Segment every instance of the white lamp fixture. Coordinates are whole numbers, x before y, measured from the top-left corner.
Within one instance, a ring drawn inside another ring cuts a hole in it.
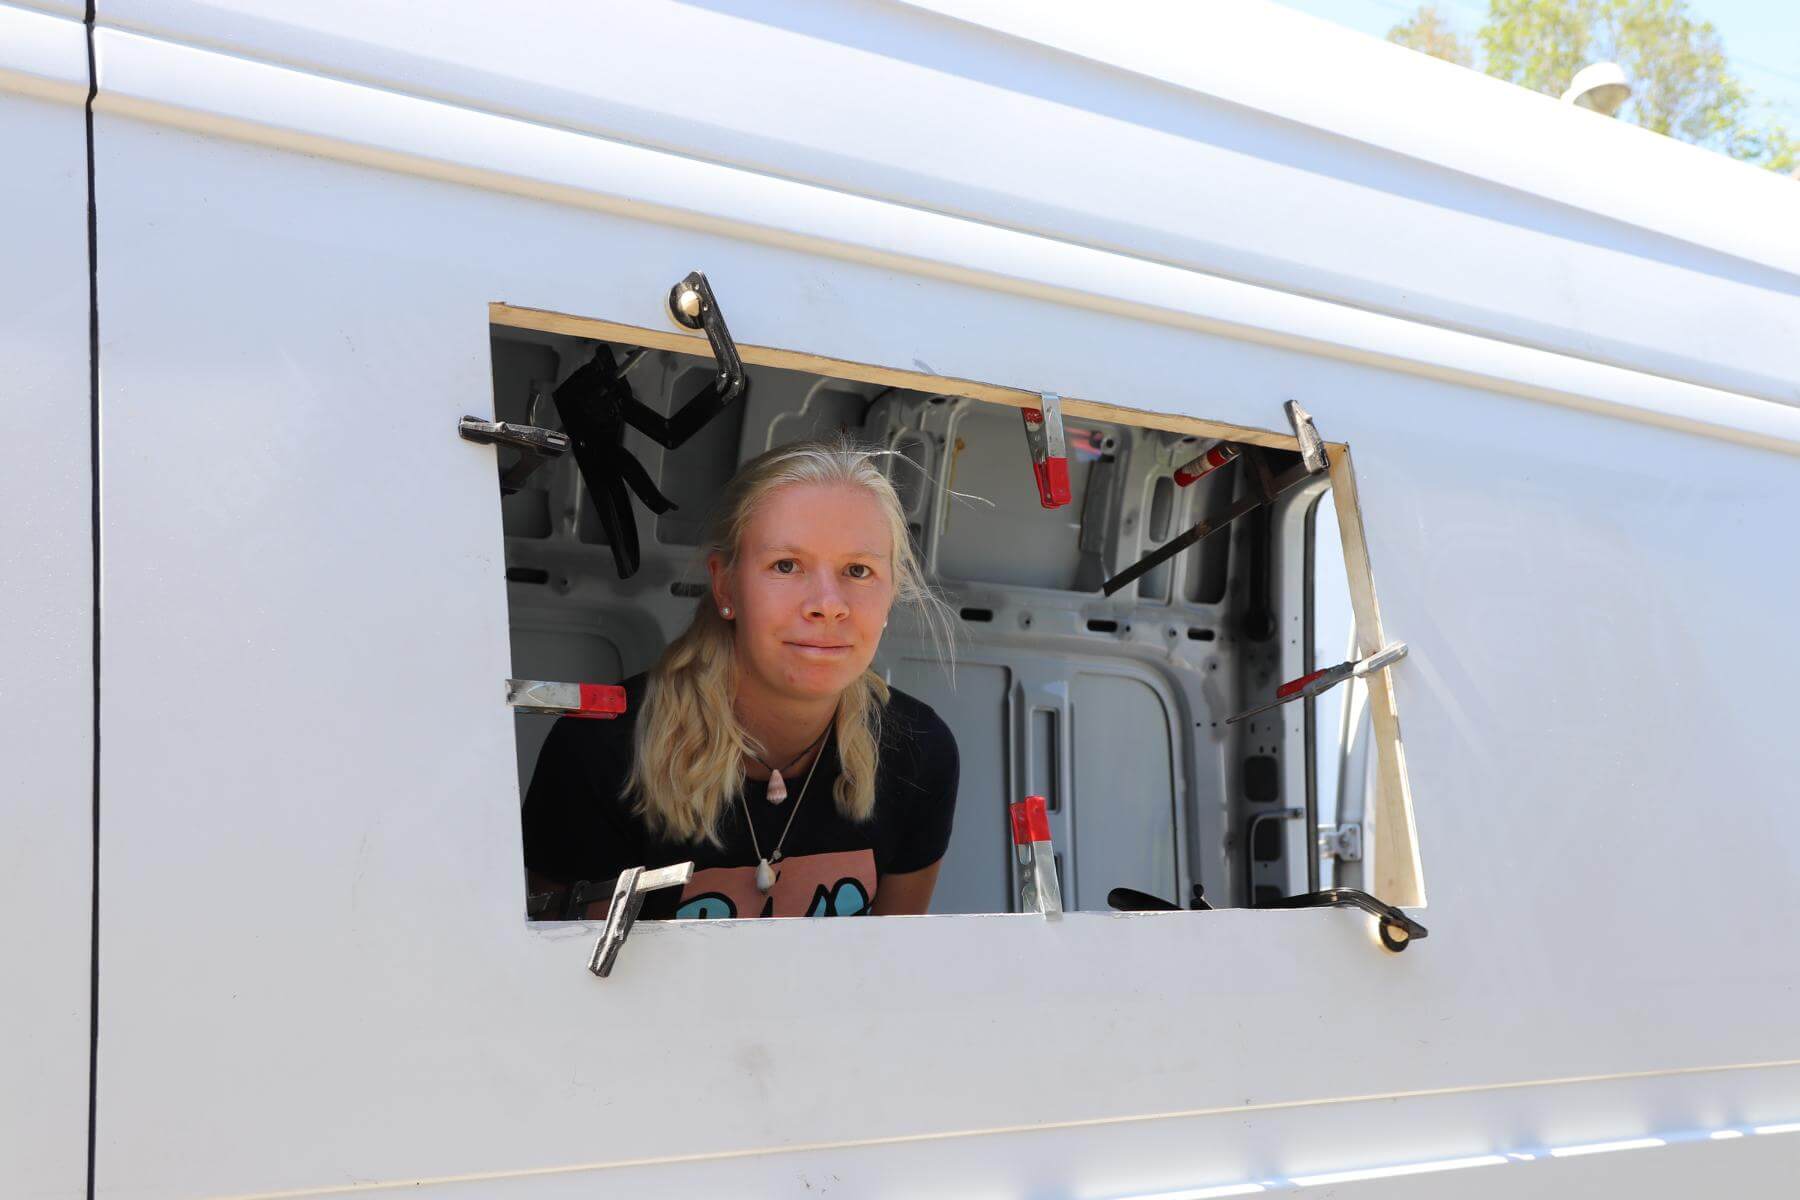
[[[1585,67],[1575,75],[1569,87],[1560,97],[1563,102],[1595,111],[1608,116],[1613,116],[1631,94],[1631,87],[1621,67],[1614,62],[1598,62]]]

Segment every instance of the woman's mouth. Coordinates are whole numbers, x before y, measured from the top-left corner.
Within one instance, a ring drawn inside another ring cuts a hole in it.
[[[848,644],[798,642],[786,642],[788,646],[805,657],[824,658],[832,658],[841,657],[848,654],[851,648]]]

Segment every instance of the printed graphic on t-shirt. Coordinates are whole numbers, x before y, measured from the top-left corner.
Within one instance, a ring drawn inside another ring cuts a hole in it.
[[[757,887],[755,866],[697,869],[686,885],[675,917],[682,920],[739,917],[851,916],[864,914],[871,906],[877,887],[877,874],[873,850],[865,849],[789,857],[775,864],[776,883],[766,896]]]

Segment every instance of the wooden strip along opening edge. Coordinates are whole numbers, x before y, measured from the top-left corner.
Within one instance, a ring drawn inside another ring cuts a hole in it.
[[[789,350],[739,343],[739,355],[745,363],[933,394],[962,396],[1017,408],[1038,407],[1041,394],[1024,389],[848,361]],[[712,359],[711,347],[703,336],[670,330],[658,330],[494,302],[489,304],[490,322],[496,325],[615,342]],[[1078,417],[1205,438],[1215,438],[1297,452],[1298,442],[1292,435],[1244,427],[1182,415],[1139,409],[1063,396],[1064,417]]]
[[[1391,670],[1382,668],[1365,676],[1376,754],[1376,789],[1374,811],[1375,880],[1365,882],[1366,889],[1396,907],[1425,907],[1426,901],[1422,870]],[[1374,586],[1349,446],[1332,445],[1329,472],[1332,498],[1337,512],[1356,630],[1358,658],[1372,655],[1387,643]]]

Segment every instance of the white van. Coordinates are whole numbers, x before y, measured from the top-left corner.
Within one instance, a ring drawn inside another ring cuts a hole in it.
[[[1800,1175],[1800,749],[1791,684],[1800,661],[1800,194],[1790,182],[1270,5],[870,0],[405,5],[387,0],[0,1],[1,386],[12,450],[0,475],[0,1194],[36,1198],[776,1196],[1199,1197],[1311,1191],[1340,1197],[1772,1194]],[[952,657],[897,622],[877,665],[952,724],[964,763],[955,830],[931,915],[854,920],[615,921],[611,973],[590,972],[601,921],[528,919],[518,803],[549,719],[509,704],[509,680],[612,683],[646,668],[695,604],[698,520],[736,464],[770,446],[833,430],[889,448],[919,550],[959,619]],[[670,289],[702,272],[748,389],[676,449],[629,431],[622,443],[679,509],[629,512],[642,550],[623,570],[572,455],[522,471],[492,422],[560,433],[542,398],[603,347],[658,414],[711,385],[717,341],[675,319]],[[1027,911],[1007,806],[1045,796],[1062,914]],[[1044,508],[1020,411],[1060,412],[1073,497]],[[1360,679],[1235,721],[1312,671],[1374,660]],[[1206,520],[1224,527],[1137,573],[1133,566]],[[1239,460],[1184,486],[1181,468],[1208,453]]]

